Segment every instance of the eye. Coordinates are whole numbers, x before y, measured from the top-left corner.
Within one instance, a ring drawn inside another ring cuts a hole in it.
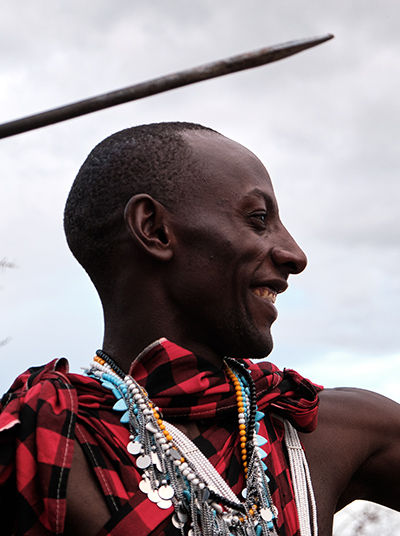
[[[250,215],[251,220],[253,224],[254,225],[258,228],[262,227],[263,228],[265,227],[267,219],[267,215],[266,211],[258,211],[251,214]]]

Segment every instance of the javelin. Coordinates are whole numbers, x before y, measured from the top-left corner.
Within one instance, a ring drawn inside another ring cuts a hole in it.
[[[67,120],[127,102],[143,98],[197,82],[256,67],[279,60],[320,44],[334,37],[331,33],[320,37],[298,40],[263,48],[247,53],[241,54],[156,78],[120,89],[82,100],[46,111],[1,124],[0,125],[0,138],[4,138]]]

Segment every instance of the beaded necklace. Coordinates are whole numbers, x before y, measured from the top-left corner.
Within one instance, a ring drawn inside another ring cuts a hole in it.
[[[268,485],[268,478],[263,471],[267,468],[262,460],[267,455],[260,447],[268,441],[257,433],[264,414],[257,409],[254,384],[248,370],[239,363],[229,358],[224,359],[226,374],[234,385],[237,401],[241,456],[246,485],[242,492],[243,502],[241,502],[207,459],[185,434],[163,419],[161,412],[148,397],[147,392],[130,376],[125,374],[105,352],[98,350],[86,374],[99,380],[104,387],[112,391],[117,400],[112,409],[122,412],[121,422],[128,425],[130,433],[127,450],[135,459],[136,465],[143,473],[138,488],[161,509],[175,508],[172,518],[173,525],[189,536],[246,536],[277,535],[274,521],[278,513],[272,501]]]

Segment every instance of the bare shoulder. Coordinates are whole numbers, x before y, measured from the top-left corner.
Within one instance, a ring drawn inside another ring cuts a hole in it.
[[[387,397],[371,391],[353,388],[324,389],[320,394],[320,403],[317,430],[311,434],[303,434],[304,442],[311,451],[322,447],[326,448],[328,443],[340,450],[348,448],[351,444],[353,455],[348,452],[346,459],[356,458],[360,463],[375,453],[387,448],[397,442],[400,438],[400,405]]]
[[[381,437],[383,431],[395,436],[400,433],[400,405],[392,400],[384,396],[374,392],[362,389],[344,388],[325,389],[320,394],[319,422],[322,427],[331,426],[335,427],[339,426],[343,431],[348,428],[354,431],[361,430],[369,437],[375,437],[378,442],[385,442],[385,437]]]
[[[337,434],[345,449],[349,442],[354,446],[356,455],[361,456],[360,461],[375,454],[388,449],[397,445],[400,438],[400,405],[387,397],[371,391],[353,388],[338,388],[323,390],[320,395],[319,424],[320,434]]]

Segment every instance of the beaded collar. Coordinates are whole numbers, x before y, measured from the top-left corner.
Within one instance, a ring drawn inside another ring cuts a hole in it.
[[[98,351],[94,361],[87,371],[87,375],[98,378],[104,387],[111,390],[117,399],[113,409],[122,412],[121,421],[130,428],[130,440],[126,449],[135,459],[136,466],[142,471],[142,479],[138,488],[161,509],[174,508],[173,525],[189,536],[216,535],[259,536],[263,534],[276,534],[274,521],[278,511],[272,503],[263,461],[264,451],[258,448],[268,441],[258,435],[259,421],[265,415],[257,409],[254,384],[248,371],[235,360],[225,359],[225,372],[235,388],[238,415],[241,455],[246,484],[241,502],[195,445],[179,430],[165,420],[159,409],[149,398],[146,390],[137,383],[133,377],[124,373],[106,353]]]

